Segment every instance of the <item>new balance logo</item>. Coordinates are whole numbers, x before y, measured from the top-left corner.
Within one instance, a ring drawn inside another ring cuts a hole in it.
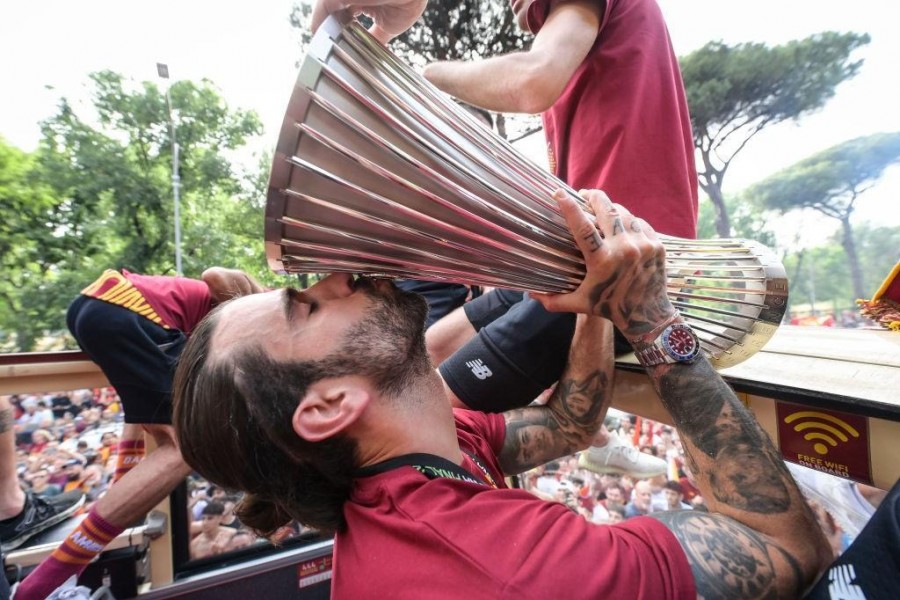
[[[477,359],[475,360],[466,362],[466,366],[470,368],[473,374],[477,378],[480,380],[484,380],[491,376],[492,376],[492,371],[483,363],[481,359]]]
[[[828,576],[830,585],[828,587],[829,595],[832,600],[865,600],[866,597],[861,587],[852,583],[856,577],[853,565],[848,564],[846,565],[838,565],[830,569]]]

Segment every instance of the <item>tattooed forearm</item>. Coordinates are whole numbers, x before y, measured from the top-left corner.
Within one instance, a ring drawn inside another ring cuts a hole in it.
[[[582,315],[578,317],[567,364],[563,374],[545,406],[533,406],[506,412],[506,437],[500,456],[501,466],[506,474],[515,474],[586,448],[600,427],[609,404],[613,377],[612,324],[602,319]]]
[[[733,392],[721,378],[716,375],[707,361],[701,360],[694,364],[655,368],[652,375],[656,381],[663,404],[679,426],[681,436],[695,449],[708,459],[705,463],[689,449],[690,460],[699,474],[707,476],[715,499],[737,509],[758,513],[777,513],[787,511],[793,503],[788,488],[790,477],[782,461],[753,417],[741,404]]]
[[[692,570],[699,596],[706,599],[721,598],[771,598],[790,595],[784,591],[802,589],[802,572],[797,562],[790,554],[755,531],[732,520],[717,515],[686,511],[666,512],[651,515],[663,522],[675,535],[681,544]]]
[[[558,408],[557,412],[563,412],[562,421],[572,421],[581,426],[590,425],[596,422],[598,415],[603,408],[605,396],[608,390],[609,378],[605,372],[596,371],[583,380],[568,378],[560,381],[549,404],[550,408]]]
[[[506,439],[500,457],[502,466],[507,475],[521,472],[582,449],[588,445],[599,424],[609,390],[609,375],[601,371],[595,371],[582,380],[570,378],[560,380],[546,407],[528,407],[506,412]]]

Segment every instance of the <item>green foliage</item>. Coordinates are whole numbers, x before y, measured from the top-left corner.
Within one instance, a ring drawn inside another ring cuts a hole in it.
[[[762,207],[786,212],[791,210],[809,208],[841,221],[841,242],[849,264],[854,297],[862,297],[865,293],[865,275],[864,266],[858,254],[858,240],[850,221],[857,199],[877,182],[887,167],[900,161],[900,132],[876,134],[847,141],[810,156],[752,186],[747,192],[747,197]]]
[[[801,254],[793,254],[786,257],[784,262],[791,279],[791,305],[828,301],[833,303],[837,310],[848,309],[855,311],[855,300],[861,296],[854,292],[849,261],[839,235],[825,245],[803,251],[801,267],[797,269]],[[864,298],[870,298],[885,277],[900,258],[900,227],[879,227],[869,224],[863,224],[855,227],[859,259],[862,266]]]
[[[681,67],[691,113],[695,145],[700,152],[702,164],[698,167],[701,188],[709,195],[717,210],[717,230],[720,236],[729,236],[730,225],[722,187],[725,174],[732,160],[758,132],[769,126],[788,120],[795,120],[820,108],[834,95],[837,85],[858,73],[863,61],[850,61],[850,55],[854,50],[869,42],[869,36],[865,34],[826,32],[772,48],[760,43],[747,43],[729,46],[719,42],[712,42],[681,59]]]
[[[754,204],[746,201],[741,197],[727,197],[725,201],[728,211],[731,216],[731,223],[734,237],[754,240],[770,248],[774,248],[776,244],[775,235],[768,227],[769,222],[766,214]],[[709,239],[717,237],[715,222],[716,218],[714,205],[710,202],[701,200],[699,207],[698,222],[698,239]]]
[[[878,181],[887,167],[900,161],[900,132],[876,134],[847,141],[810,156],[752,186],[747,192],[748,196],[761,206],[785,212],[796,209],[812,208],[830,217],[842,220],[849,218],[858,197]]]
[[[0,342],[21,350],[32,350],[47,332],[63,332],[65,308],[71,299],[106,268],[122,268],[152,274],[174,274],[174,237],[172,177],[172,142],[167,95],[150,81],[136,84],[106,70],[92,75],[93,109],[79,115],[66,99],[61,99],[57,112],[42,123],[42,138],[38,149],[32,156],[0,142],[0,296]],[[208,266],[219,265],[241,268],[267,282],[274,278],[265,265],[262,230],[265,183],[260,173],[242,174],[231,161],[234,154],[262,129],[255,113],[229,108],[210,82],[177,81],[170,86],[171,111],[176,123],[180,160],[182,244],[185,275],[197,277]]]

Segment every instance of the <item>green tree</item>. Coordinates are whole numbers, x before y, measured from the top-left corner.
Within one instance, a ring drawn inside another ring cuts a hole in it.
[[[59,223],[56,217],[56,202],[50,190],[35,179],[35,161],[33,156],[10,145],[0,138],[0,345],[5,346],[18,340],[30,347],[38,336],[40,329],[32,309],[34,291],[40,291],[40,283],[47,277],[54,260],[64,254],[66,249],[55,232]]]
[[[853,286],[852,293],[857,299],[865,296],[864,279],[851,220],[857,199],[878,181],[887,167],[900,161],[900,132],[871,135],[850,140],[808,157],[752,186],[746,195],[761,206],[783,212],[807,208],[841,221],[841,244],[846,254]]]
[[[70,234],[86,238],[87,243],[113,235],[120,247],[115,249],[120,265],[137,271],[170,272],[174,250],[171,180],[171,141],[166,96],[154,83],[145,82],[131,90],[121,75],[106,71],[90,75],[94,87],[93,106],[97,114],[83,118],[63,99],[57,114],[44,122],[40,154],[48,184],[71,205]],[[233,166],[225,153],[242,147],[250,136],[260,133],[261,126],[256,114],[231,110],[209,82],[178,81],[170,89],[173,117],[177,123],[177,140],[180,150],[180,173],[187,223],[192,208],[220,197],[232,198],[241,191]],[[187,251],[185,272],[196,272],[202,265],[190,263]],[[189,250],[193,244],[186,238],[185,248]]]
[[[729,46],[721,42],[712,42],[681,59],[680,63],[691,113],[695,146],[699,151],[702,164],[698,166],[699,184],[714,204],[716,211],[716,232],[723,237],[731,236],[731,225],[723,191],[723,184],[726,173],[733,160],[754,136],[767,127],[789,120],[795,120],[820,108],[834,95],[837,85],[858,73],[862,61],[851,61],[849,57],[854,50],[869,42],[869,36],[864,34],[826,32],[779,46],[769,47],[761,43],[747,43]]]
[[[14,246],[13,252],[2,251],[0,294],[7,293],[10,309],[0,312],[0,331],[15,332],[15,349],[30,350],[43,332],[64,330],[63,318],[68,301],[106,268],[126,268],[133,271],[157,274],[174,273],[173,199],[171,185],[171,134],[166,96],[153,82],[133,83],[115,73],[106,71],[90,75],[93,94],[90,108],[79,112],[63,97],[55,114],[42,123],[42,137],[38,150],[30,156],[4,149],[0,152],[14,168],[0,168],[18,182],[16,203],[4,201],[0,210],[3,244]],[[265,187],[258,172],[244,173],[231,158],[262,130],[255,113],[229,108],[211,82],[177,81],[170,86],[171,108],[177,125],[182,191],[182,241],[185,276],[198,276],[203,269],[214,264],[237,267],[268,280],[264,258],[262,201]]]
[[[826,244],[806,249],[787,256],[784,262],[790,276],[792,305],[816,302],[832,302],[836,310],[855,310],[855,300],[860,296],[854,293],[849,261],[842,244],[842,235],[839,231]],[[862,297],[870,298],[881,282],[900,258],[900,226],[880,227],[865,222],[855,227],[859,257],[864,273],[863,285],[866,292]]]
[[[421,67],[432,62],[452,60],[474,60],[525,49],[530,45],[533,36],[519,30],[515,22],[514,15],[507,0],[430,0],[421,18],[406,32],[391,42],[391,50],[409,64]],[[534,116],[517,115],[508,119],[506,115],[496,114],[495,119],[498,132],[503,137],[520,137],[537,128],[539,124]],[[294,5],[290,18],[292,25],[300,31],[300,45],[303,52],[310,41],[309,27],[310,7],[305,1]]]
[[[765,212],[753,203],[744,202],[739,196],[730,196],[725,198],[725,203],[731,217],[733,233],[734,237],[755,240],[773,249],[776,245],[775,235],[769,228]],[[709,239],[717,236],[715,221],[716,217],[714,205],[710,202],[700,201],[697,228],[697,238],[702,239]]]

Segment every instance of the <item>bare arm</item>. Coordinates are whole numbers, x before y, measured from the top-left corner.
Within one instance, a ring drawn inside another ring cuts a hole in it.
[[[612,324],[605,319],[580,315],[577,322],[566,368],[557,386],[546,405],[525,407],[504,413],[506,424],[506,438],[500,456],[500,464],[506,474],[516,474],[587,447],[602,424],[610,403],[613,378]]]
[[[463,101],[490,110],[502,112],[538,113],[546,110],[557,100],[593,45],[599,31],[600,9],[599,3],[591,0],[574,0],[554,6],[546,22],[536,36],[530,50],[502,55],[475,62],[437,62],[426,67],[423,75],[438,88]]]
[[[691,565],[699,593],[704,597],[798,597],[830,562],[828,546],[812,514],[769,438],[728,386],[702,356],[691,364],[661,364],[647,369],[655,389],[679,430],[688,462],[711,513],[676,513],[659,516],[679,539]],[[638,350],[647,345],[663,325],[677,316],[665,293],[664,249],[649,226],[606,198],[602,192],[591,191],[588,198],[596,219],[581,210],[573,200],[559,197],[560,205],[588,265],[588,276],[576,292],[562,296],[537,298],[549,309],[580,310],[609,317]]]
[[[433,324],[426,332],[426,344],[429,355],[433,364],[437,366],[460,348],[476,334],[476,330],[467,316],[463,307],[458,307]]]
[[[208,286],[214,302],[218,304],[240,296],[262,292],[266,290],[252,277],[242,270],[219,267],[211,267],[204,271],[201,278]]]

